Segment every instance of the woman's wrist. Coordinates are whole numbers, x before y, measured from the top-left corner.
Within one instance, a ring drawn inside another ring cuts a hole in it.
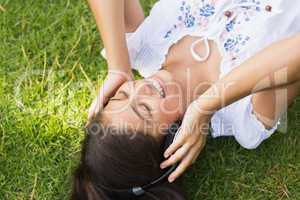
[[[198,113],[200,113],[202,116],[207,115],[207,117],[210,117],[221,107],[222,103],[222,91],[220,91],[220,87],[218,87],[216,86],[218,85],[214,84],[201,95],[192,103]]]
[[[124,44],[119,44],[119,46],[115,46],[115,48],[110,49],[110,47],[105,47],[106,55],[107,58],[106,58],[109,68],[112,69],[123,71],[130,71],[131,69],[131,63],[129,57],[129,52],[126,43],[125,38],[124,41],[121,42]]]
[[[133,80],[134,78],[131,68],[127,69],[118,68],[114,69],[115,68],[109,68],[108,71],[107,77],[109,77],[113,79],[117,79],[116,78],[125,82],[126,81]]]

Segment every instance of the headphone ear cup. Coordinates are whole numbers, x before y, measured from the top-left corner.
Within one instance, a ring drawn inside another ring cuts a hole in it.
[[[165,151],[173,142],[177,132],[178,131],[180,127],[180,123],[176,122],[174,123],[173,123],[167,131],[166,135],[164,139],[163,151]]]
[[[173,134],[168,133],[165,137],[164,139],[164,143],[163,150],[164,152],[172,143],[175,135]]]

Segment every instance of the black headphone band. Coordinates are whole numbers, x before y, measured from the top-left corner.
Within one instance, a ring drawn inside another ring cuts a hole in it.
[[[144,194],[146,189],[147,189],[161,182],[162,181],[169,175],[174,171],[178,164],[174,164],[163,174],[158,178],[148,184],[141,186],[134,187],[129,189],[115,189],[106,187],[101,185],[100,187],[105,190],[111,193],[112,192],[116,192],[122,194],[131,194],[136,196],[140,196]]]

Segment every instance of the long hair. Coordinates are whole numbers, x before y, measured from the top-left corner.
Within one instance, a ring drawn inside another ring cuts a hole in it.
[[[98,130],[96,135],[88,126],[86,136],[82,144],[81,159],[79,165],[74,173],[73,180],[73,187],[71,196],[71,200],[125,200],[125,198],[112,198],[110,190],[121,189],[127,189],[149,183],[163,174],[165,170],[161,170],[159,165],[163,160],[163,149],[162,144],[153,137],[142,133],[134,133],[128,130],[116,130],[108,127],[102,128]],[[133,196],[129,200],[186,200],[185,195],[180,186],[181,180],[170,183],[166,179],[164,182],[148,189],[145,194],[139,197]],[[101,122],[97,122],[100,127]]]

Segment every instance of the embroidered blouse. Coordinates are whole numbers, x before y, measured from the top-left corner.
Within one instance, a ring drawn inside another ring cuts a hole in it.
[[[150,14],[138,28],[135,32],[126,34],[127,42],[131,64],[133,68],[138,70],[143,77],[148,77],[152,75],[160,69],[166,58],[169,48],[183,37],[188,35],[201,37],[190,46],[191,54],[195,60],[201,62],[207,59],[210,53],[210,49],[208,40],[214,40],[216,43],[222,56],[222,61],[220,67],[220,78],[251,56],[273,42],[296,33],[300,31],[300,1],[274,0],[159,0],[153,7]],[[206,52],[204,56],[199,55],[195,52],[194,47],[198,42],[205,42]],[[213,120],[224,117],[221,110],[214,114]],[[216,124],[212,120],[212,125],[215,130],[215,137],[223,134],[217,130]],[[105,49],[101,53],[105,58]],[[240,141],[243,146],[246,146],[247,140],[244,144]]]

